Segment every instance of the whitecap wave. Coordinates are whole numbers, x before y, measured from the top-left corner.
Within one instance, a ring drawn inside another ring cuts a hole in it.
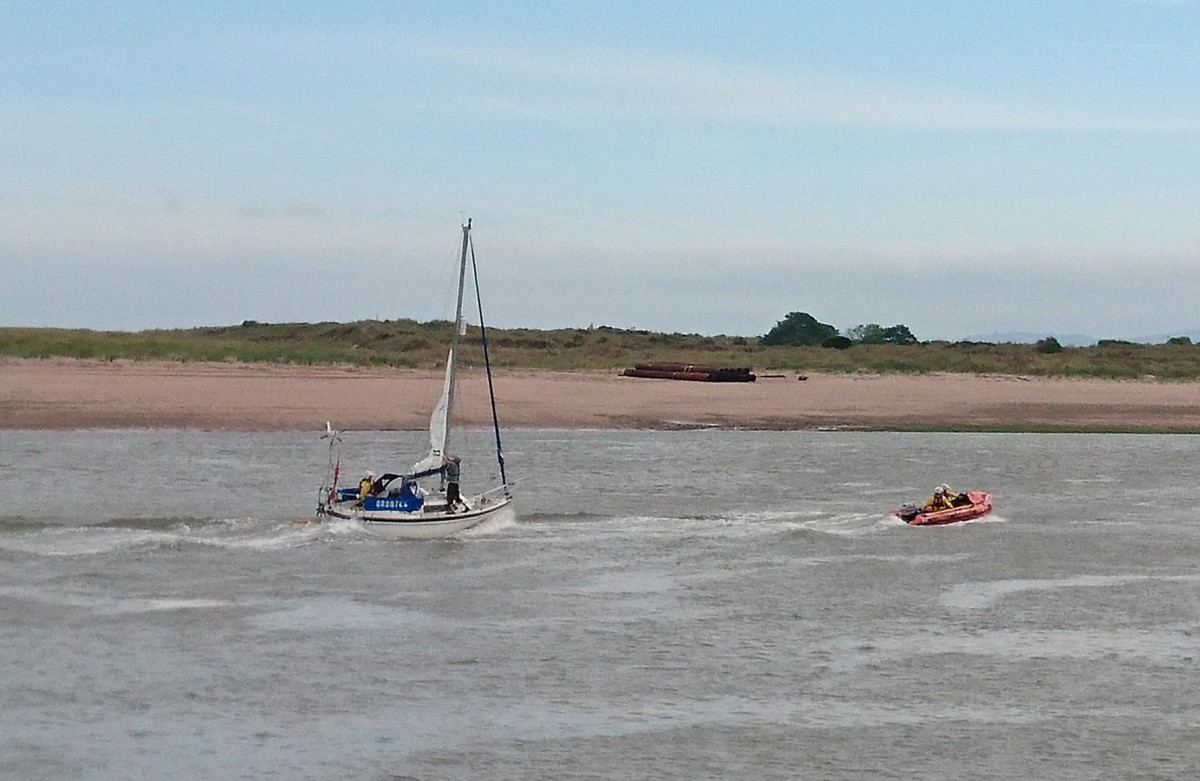
[[[941,598],[942,603],[949,607],[973,609],[985,608],[1008,596],[1025,592],[1045,592],[1069,588],[1103,588],[1120,587],[1132,583],[1150,580],[1193,582],[1200,581],[1200,575],[1170,575],[1166,576],[1133,574],[1119,575],[1078,575],[1069,577],[1048,579],[1014,579],[964,583],[953,586]]]
[[[157,597],[139,597],[121,598],[89,595],[42,588],[11,587],[0,590],[6,598],[60,607],[81,609],[94,615],[111,616],[158,612],[217,609],[227,607],[232,603],[225,600],[205,598]]]
[[[263,551],[285,549],[309,543],[328,530],[293,523],[267,522],[251,518],[181,522],[169,527],[140,528],[132,525],[110,526],[47,527],[24,533],[0,536],[0,550],[34,556],[53,557],[78,557],[111,555],[132,551],[161,548],[177,549],[186,545],[200,545],[220,548]]]

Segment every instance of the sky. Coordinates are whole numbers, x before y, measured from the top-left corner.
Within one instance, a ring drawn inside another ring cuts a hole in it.
[[[462,223],[469,218],[489,326],[552,328],[600,326],[698,334],[762,335],[795,310],[844,330],[861,324],[906,325],[921,341],[1013,333],[1130,338],[1200,332],[1200,0],[811,0],[807,2],[518,2],[71,2],[10,0],[0,6],[0,325],[129,331],[241,323],[446,318]]]

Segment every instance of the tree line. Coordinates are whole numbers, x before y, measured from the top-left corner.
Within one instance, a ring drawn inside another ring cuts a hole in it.
[[[898,324],[888,327],[873,323],[856,325],[841,332],[834,326],[819,321],[807,312],[790,312],[765,335],[759,338],[759,344],[766,346],[817,346],[838,349],[844,349],[857,345],[913,345],[921,343],[906,325]],[[1034,343],[1034,348],[1040,353],[1050,354],[1060,352],[1065,349],[1055,337],[1048,336]],[[1192,340],[1185,335],[1166,339],[1166,345],[1192,346]],[[1097,344],[1100,348],[1133,344],[1120,340],[1102,339]]]
[[[875,323],[857,325],[840,334],[835,326],[820,322],[810,314],[802,312],[790,312],[765,335],[760,338],[760,343],[767,346],[777,345],[790,346],[818,346],[841,349],[860,344],[881,344],[912,345],[920,343],[907,326],[901,324],[885,327]]]

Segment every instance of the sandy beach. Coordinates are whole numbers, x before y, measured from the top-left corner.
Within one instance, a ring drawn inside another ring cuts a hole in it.
[[[783,429],[831,427],[907,429],[960,428],[1200,431],[1200,384],[961,375],[823,375],[764,377],[753,383],[706,383],[621,377],[617,373],[509,371],[494,377],[500,418],[505,427],[595,428],[671,428],[711,426]],[[328,420],[341,429],[423,429],[442,382],[441,372],[374,368],[113,361],[0,359],[0,428],[178,428],[224,430],[320,430]],[[463,381],[456,403],[467,425],[487,425],[491,417],[483,378],[477,373]]]

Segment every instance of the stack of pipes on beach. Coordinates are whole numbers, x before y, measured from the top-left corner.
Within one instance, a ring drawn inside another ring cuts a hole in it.
[[[624,370],[623,376],[633,377],[711,382],[754,382],[756,377],[749,368],[733,368],[673,363],[641,363],[630,369]]]

